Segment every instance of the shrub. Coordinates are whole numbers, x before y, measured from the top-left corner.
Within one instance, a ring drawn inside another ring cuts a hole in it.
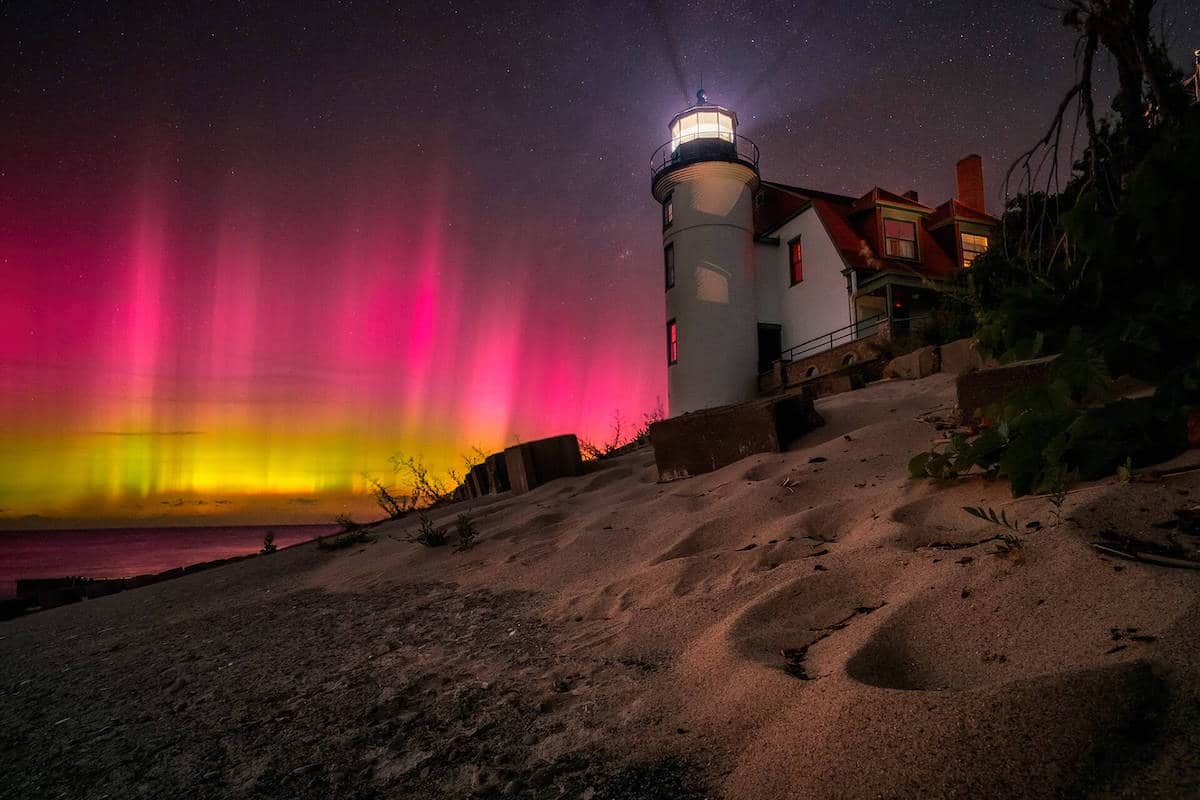
[[[1060,493],[1074,476],[1089,480],[1168,458],[1186,448],[1186,418],[1200,403],[1200,283],[1191,238],[1182,235],[1200,214],[1200,106],[1190,106],[1180,86],[1180,76],[1148,21],[1154,1],[1139,3],[1075,3],[1062,21],[1080,35],[1077,82],[1060,105],[1048,132],[1012,165],[1008,175],[1020,177],[1020,193],[1008,201],[997,242],[974,262],[967,278],[981,352],[1006,362],[1060,352],[1048,386],[1023,391],[988,411],[995,425],[973,441],[957,437],[944,451],[919,454],[909,466],[915,476],[949,477],[977,465],[1011,481],[1015,496],[1042,489]],[[1117,64],[1116,118],[1096,119],[1093,98],[1093,57],[1103,47]],[[1057,169],[1073,102],[1088,138],[1065,186],[1061,186]],[[1107,403],[1098,389],[1109,385],[1109,375],[1128,375],[1155,387],[1154,396]]]
[[[465,513],[458,515],[456,522],[456,531],[458,539],[458,543],[455,547],[456,551],[464,551],[469,549],[474,546],[478,532],[470,516]]]
[[[371,543],[375,540],[361,526],[328,536],[318,538],[316,542],[319,549],[329,551],[347,548],[359,544]]]
[[[429,547],[440,547],[447,544],[448,539],[445,529],[436,528],[431,519],[424,511],[420,511],[418,532],[408,540]]]

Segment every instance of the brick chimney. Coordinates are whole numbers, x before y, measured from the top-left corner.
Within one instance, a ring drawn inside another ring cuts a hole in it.
[[[970,154],[959,160],[956,166],[956,199],[962,204],[977,211],[986,212],[985,196],[983,179],[982,160],[978,154]]]

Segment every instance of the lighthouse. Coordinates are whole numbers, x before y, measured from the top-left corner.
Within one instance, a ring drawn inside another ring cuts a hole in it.
[[[652,194],[662,209],[663,259],[666,316],[664,340],[668,374],[669,413],[674,416],[691,411],[748,400],[756,395],[758,337],[756,319],[753,199],[759,184],[758,147],[737,133],[737,115],[729,109],[710,103],[703,90],[698,91],[696,104],[680,112],[669,122],[670,138],[651,158]]]

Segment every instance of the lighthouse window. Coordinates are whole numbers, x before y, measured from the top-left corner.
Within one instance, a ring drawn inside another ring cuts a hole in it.
[[[663,216],[663,227],[664,229],[670,226],[673,221],[673,193],[668,193],[663,202],[662,214]]]
[[[672,140],[672,150],[683,144],[702,138],[722,139],[733,143],[735,136],[735,127],[733,115],[723,110],[715,109],[713,110],[695,110],[680,116],[671,126]]]
[[[677,363],[678,359],[678,337],[676,319],[672,319],[667,322],[667,343],[668,365],[673,365]]]
[[[917,255],[915,222],[884,218],[885,253],[891,257],[916,260]]]
[[[667,290],[671,289],[675,284],[675,265],[673,244],[670,244],[665,247],[664,252],[665,286]]]
[[[793,286],[803,281],[803,272],[802,249],[801,237],[798,236],[790,241],[788,245],[789,251],[789,267],[790,281]]]

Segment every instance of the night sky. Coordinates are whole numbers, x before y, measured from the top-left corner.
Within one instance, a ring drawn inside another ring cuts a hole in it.
[[[668,138],[666,124],[703,82],[711,99],[738,112],[741,132],[759,144],[764,178],[853,195],[879,185],[938,204],[953,193],[953,162],[970,151],[983,155],[992,211],[1000,210],[1003,168],[1039,135],[1072,77],[1072,35],[1038,2],[722,2],[551,2],[500,12],[501,3],[70,3],[12,2],[0,5],[0,523],[20,527],[28,514],[86,522],[140,519],[326,520],[362,487],[362,473],[386,474],[388,454],[402,449],[444,466],[460,453],[572,430],[602,440],[616,410],[635,422],[665,394],[660,216],[649,191],[648,156]],[[1182,66],[1200,41],[1200,19],[1176,1],[1165,6],[1173,55]]]

